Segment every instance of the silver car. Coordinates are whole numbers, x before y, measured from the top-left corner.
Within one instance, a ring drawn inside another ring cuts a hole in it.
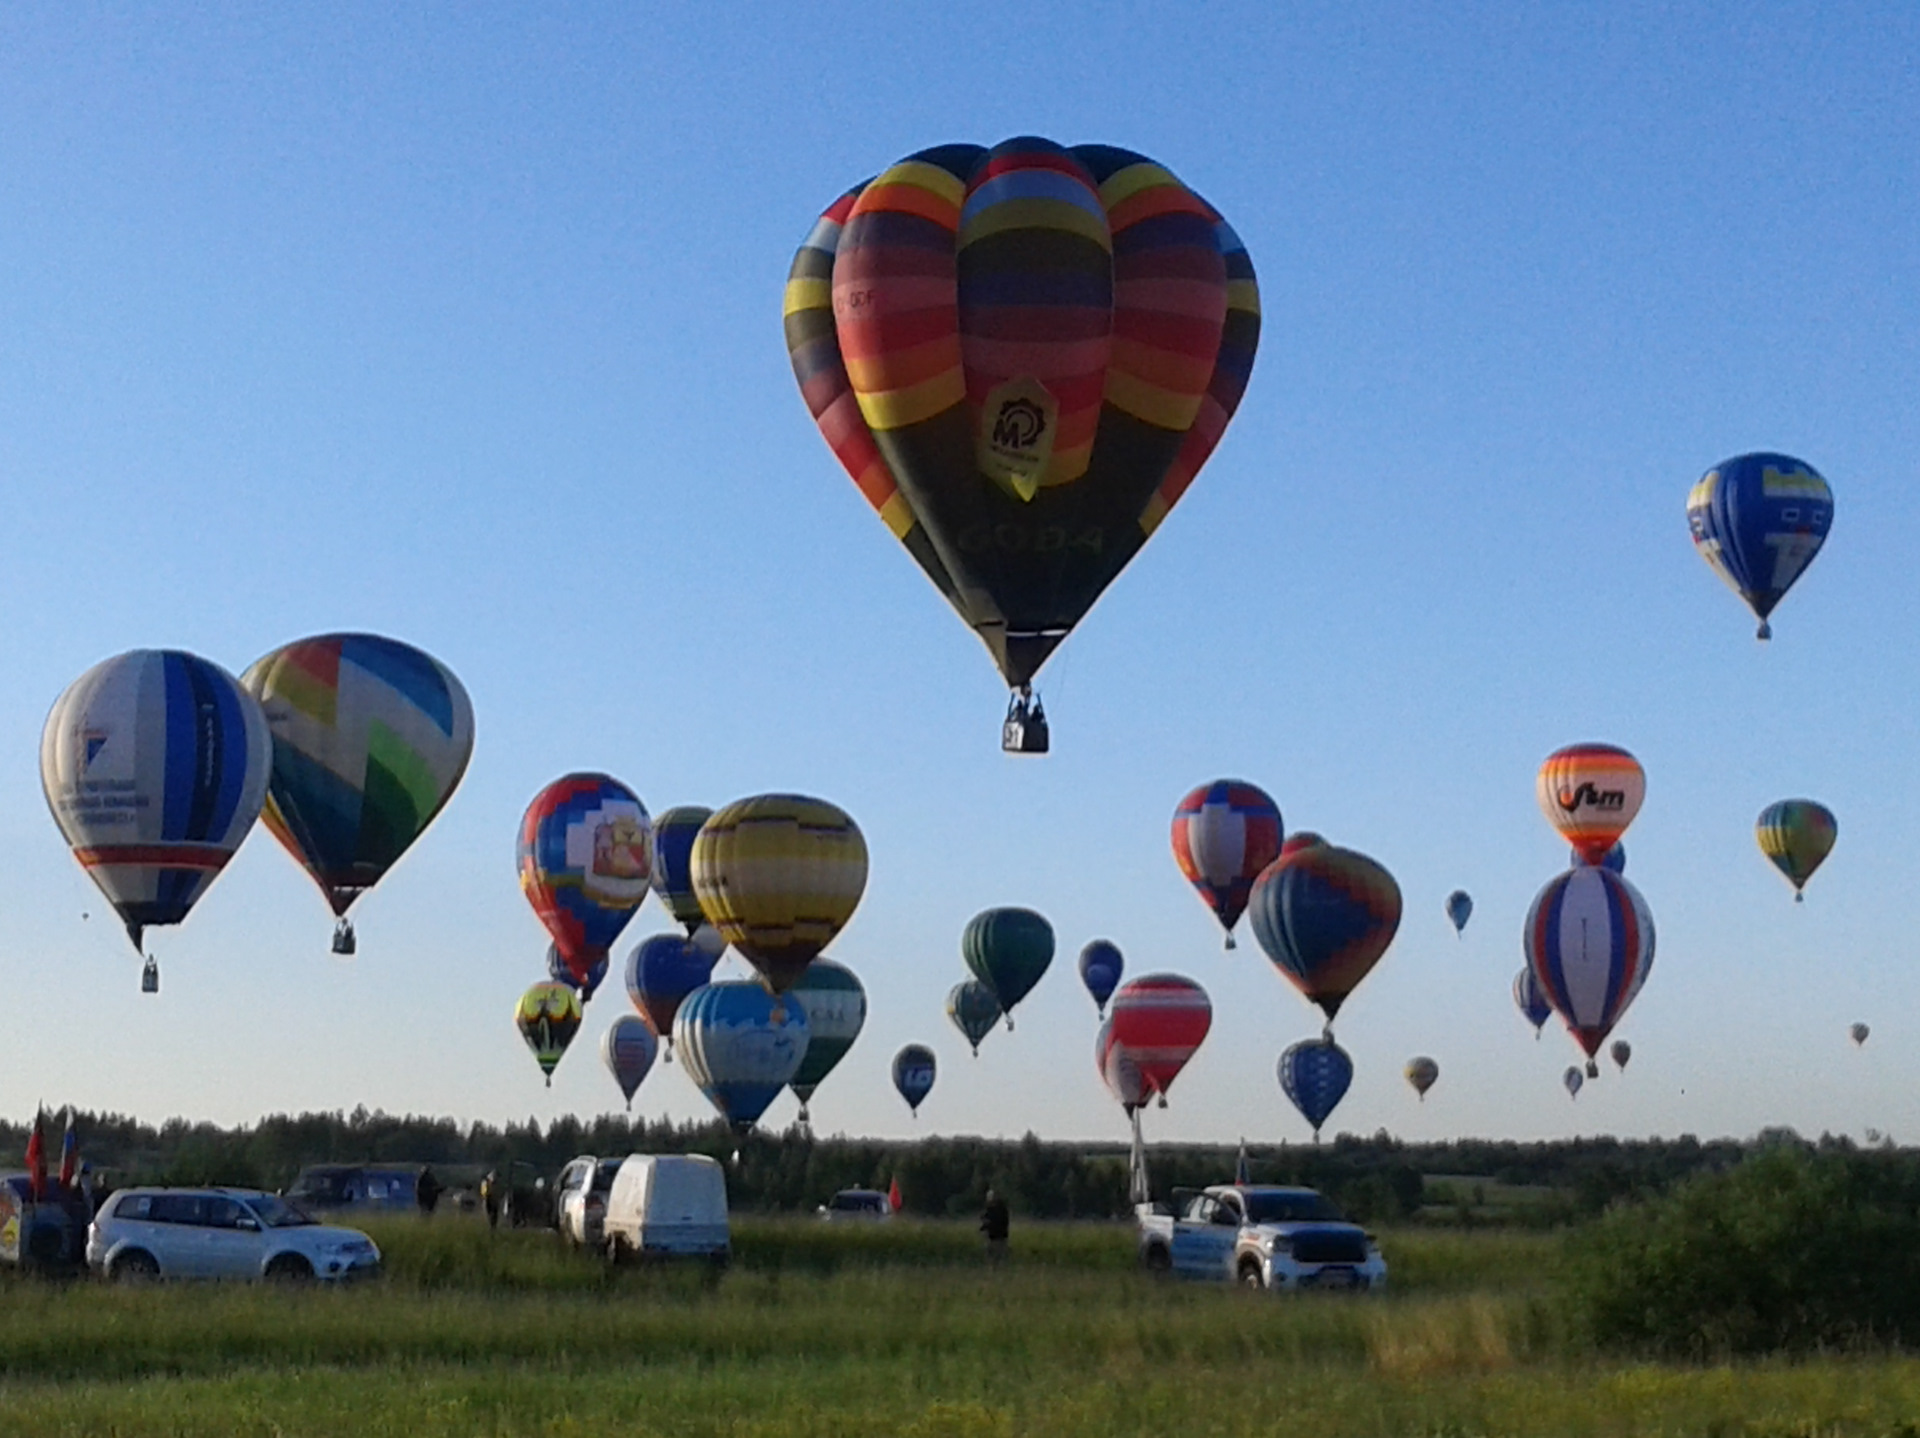
[[[382,1256],[371,1238],[356,1230],[322,1224],[299,1208],[265,1192],[228,1188],[132,1188],[115,1193],[97,1214],[88,1231],[86,1258],[91,1270],[114,1281],[135,1281],[165,1277],[339,1281],[378,1274]]]

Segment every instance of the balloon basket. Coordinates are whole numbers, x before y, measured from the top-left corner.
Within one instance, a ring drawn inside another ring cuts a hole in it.
[[[159,973],[157,961],[149,956],[143,967],[140,984],[140,991],[144,994],[157,994],[159,990]]]
[[[1223,949],[1227,951],[1232,951],[1237,949],[1237,942],[1231,932],[1227,932],[1223,945]]]
[[[1590,1079],[1597,1079],[1600,1075],[1600,1070],[1596,1060],[1589,1059],[1586,1066],[1586,1077]]]
[[[1011,694],[1002,730],[1002,747],[1004,752],[1024,754],[1044,754],[1049,752],[1050,734],[1048,722],[1040,699],[1024,686]]]

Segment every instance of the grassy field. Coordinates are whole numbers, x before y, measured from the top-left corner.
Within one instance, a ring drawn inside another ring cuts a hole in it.
[[[381,1284],[340,1292],[194,1286],[128,1290],[85,1284],[6,1283],[0,1313],[0,1412],[20,1434],[474,1435],[615,1433],[941,1438],[981,1435],[1507,1435],[1689,1434],[1789,1438],[1920,1436],[1920,1361],[1880,1353],[1792,1363],[1697,1367],[1629,1363],[1590,1354],[1562,1318],[1554,1285],[1559,1240],[1554,1235],[1420,1230],[1382,1235],[1395,1273],[1392,1297],[1291,1299],[1151,1280],[1133,1270],[1130,1230],[1098,1225],[1020,1225],[1008,1266],[987,1271],[968,1225],[904,1222],[861,1230],[802,1221],[737,1220],[737,1265],[721,1280],[688,1270],[609,1272],[538,1233],[492,1234],[471,1220],[380,1225],[390,1273]]]

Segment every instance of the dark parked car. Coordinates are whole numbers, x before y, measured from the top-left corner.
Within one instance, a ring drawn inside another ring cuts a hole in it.
[[[291,1201],[313,1212],[345,1210],[409,1212],[417,1210],[418,1165],[364,1165],[320,1164],[304,1167],[285,1196]]]
[[[40,1201],[31,1198],[31,1180],[25,1172],[0,1175],[0,1261],[26,1269],[51,1272],[84,1268],[88,1226],[92,1218],[91,1205],[84,1193],[49,1182]]]

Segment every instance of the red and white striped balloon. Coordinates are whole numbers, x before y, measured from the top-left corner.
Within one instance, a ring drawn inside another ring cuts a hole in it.
[[[1125,1074],[1124,1093],[1116,1093],[1125,1107],[1139,1107],[1150,1095],[1158,1095],[1164,1107],[1168,1089],[1205,1038],[1211,1026],[1211,1003],[1205,991],[1195,982],[1180,975],[1153,974],[1126,983],[1114,994],[1097,1046],[1098,1065],[1104,1079],[1114,1088],[1116,1075]]]

